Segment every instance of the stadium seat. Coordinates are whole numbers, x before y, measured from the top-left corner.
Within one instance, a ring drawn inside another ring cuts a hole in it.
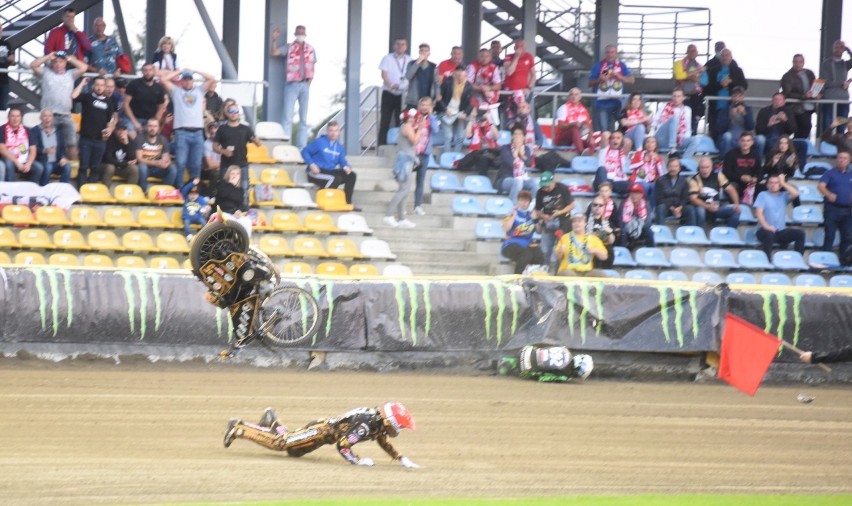
[[[36,209],[34,217],[37,223],[41,226],[71,226],[72,224],[68,218],[65,211],[59,207],[50,205],[52,206],[41,206]]]
[[[412,277],[413,273],[410,268],[404,265],[400,264],[392,264],[384,267],[382,271],[382,276],[387,277]]]
[[[117,258],[115,262],[117,269],[143,269],[148,267],[145,261],[142,257],[134,255],[124,255]]]
[[[76,132],[79,134],[81,126],[82,116],[80,113],[75,113],[71,112],[71,118],[74,123],[76,128]]]
[[[822,156],[831,157],[835,157],[837,154],[837,147],[833,144],[824,141],[819,143],[819,152]]]
[[[146,231],[130,231],[122,235],[122,246],[126,251],[137,252],[149,252],[158,250],[152,237]]]
[[[257,138],[263,140],[273,140],[284,141],[289,140],[289,136],[284,130],[282,126],[279,122],[267,121],[260,121],[255,124],[254,131]]]
[[[812,161],[805,164],[802,170],[806,178],[816,180],[820,179],[823,174],[832,168],[832,165],[830,163],[822,161]]]
[[[304,221],[304,227],[307,232],[314,233],[340,233],[340,229],[335,225],[332,217],[324,212],[314,212],[306,215]]]
[[[30,228],[21,230],[18,235],[18,241],[23,248],[38,249],[54,249],[53,243],[45,230],[40,228]]]
[[[301,232],[305,230],[305,228],[298,215],[292,211],[281,211],[272,215],[272,220],[271,225],[273,230],[285,232]]]
[[[332,212],[350,212],[354,210],[354,205],[346,203],[346,197],[344,191],[340,189],[321,189],[317,191],[316,198],[317,207],[322,210]]]
[[[132,213],[128,207],[112,207],[105,210],[103,215],[104,223],[108,226],[115,228],[133,228],[138,226],[138,224],[134,218]]]
[[[175,226],[169,219],[165,211],[158,208],[147,208],[139,211],[138,214],[138,225],[144,228],[168,229],[175,228]]]
[[[168,256],[156,256],[149,259],[149,266],[152,268],[157,269],[178,270],[182,268],[178,260],[172,257]]]
[[[691,280],[694,282],[712,285],[716,285],[722,283],[722,278],[718,273],[711,271],[699,271],[694,273]]]
[[[741,247],[745,245],[745,243],[741,238],[737,229],[725,226],[718,226],[711,229],[709,237],[710,243],[716,246],[733,247]]]
[[[718,154],[718,150],[713,139],[705,135],[697,135],[698,141],[696,151],[696,153],[702,153],[710,155]]]
[[[109,256],[102,254],[88,254],[83,257],[82,265],[86,267],[105,268],[112,268],[114,265],[112,260]]]
[[[749,224],[754,224],[758,222],[754,216],[753,211],[751,207],[743,204],[744,205],[740,205],[740,223]]]
[[[13,229],[2,227],[4,228],[0,228],[0,248],[7,249],[20,247],[20,244],[14,234]]]
[[[268,168],[264,168],[261,172],[260,177],[260,183],[278,187],[294,187],[298,186],[291,180],[289,172],[285,169],[280,167],[272,167]]]
[[[712,249],[705,251],[704,262],[707,267],[711,267],[715,269],[735,269],[739,268],[739,264],[736,261],[731,251],[722,249]]]
[[[269,234],[265,234],[259,237],[257,246],[261,251],[269,256],[293,256],[293,252],[289,247],[285,238],[279,235]]]
[[[825,240],[825,232],[824,228],[816,228],[813,233],[810,247],[818,249],[823,247]],[[836,232],[833,243],[832,248],[838,248],[840,241],[840,234]]]
[[[823,202],[823,196],[819,192],[815,186],[804,184],[800,185],[796,185],[799,193],[799,198],[802,203],[819,203]]]
[[[440,168],[447,170],[453,170],[457,168],[457,162],[465,156],[461,153],[457,152],[445,152],[441,154],[439,161]]]
[[[193,271],[192,266],[190,258],[186,258],[182,263],[181,268],[182,266],[182,270],[189,271]]]
[[[148,199],[140,186],[136,184],[120,184],[114,187],[113,194],[116,202],[123,204],[133,205],[136,204],[150,204],[149,199]]]
[[[618,271],[614,269],[602,269],[600,270],[604,276],[605,277],[609,278],[616,279],[620,278],[620,275]]]
[[[87,183],[80,187],[80,200],[88,204],[111,204],[115,203],[115,199],[110,195],[109,190],[104,184],[98,183]]]
[[[430,178],[430,187],[432,192],[464,192],[465,188],[459,182],[458,178],[455,174],[435,173]]]
[[[613,266],[618,267],[633,267],[637,265],[636,261],[634,260],[630,250],[625,247],[619,246],[614,246],[614,253]]]
[[[681,176],[689,177],[698,173],[698,164],[696,160],[692,158],[681,158],[680,160],[682,169],[680,173]]]
[[[379,276],[380,274],[377,267],[371,264],[358,263],[350,266],[348,273],[350,277],[369,276]]]
[[[0,251],[0,265],[8,265],[12,264],[12,259],[10,258],[9,254],[4,251]]]
[[[663,271],[659,273],[658,280],[668,282],[687,282],[688,278],[686,274],[680,271],[669,270],[667,271]]]
[[[840,268],[840,262],[838,256],[834,252],[820,251],[812,251],[808,257],[808,263],[810,267],[818,269],[825,269]]]
[[[248,170],[249,178],[249,186],[252,187],[255,185],[260,183],[260,181],[256,174],[256,172],[254,168],[249,166]]]
[[[567,178],[560,181],[560,183],[566,186],[570,191],[573,197],[592,197],[596,195],[591,185],[583,179],[577,178]]]
[[[806,225],[819,225],[823,224],[823,218],[822,211],[816,205],[802,205],[797,207],[793,208],[791,223]]]
[[[357,259],[362,257],[362,256],[356,243],[350,239],[344,237],[342,238],[334,238],[328,239],[326,246],[326,250],[329,256],[333,258],[348,258]]]
[[[156,239],[156,250],[161,252],[172,253],[189,253],[189,246],[186,239],[183,234],[174,232],[161,232]]]
[[[399,127],[393,127],[388,129],[386,136],[386,144],[391,145],[396,145],[398,140],[399,134]]]
[[[48,265],[60,267],[78,267],[80,264],[79,260],[76,255],[67,253],[54,253],[49,256],[48,261]]]
[[[656,279],[655,275],[651,271],[643,269],[634,269],[627,271],[624,275],[624,279],[635,280],[652,280]]]
[[[441,169],[440,164],[435,156],[434,152],[433,154],[428,155],[427,169]]]
[[[486,200],[485,207],[485,213],[489,216],[504,217],[509,215],[513,212],[514,206],[511,200],[505,197],[491,197]]]
[[[90,249],[81,232],[75,229],[61,229],[53,232],[53,244],[56,249],[69,250],[86,250]]]
[[[829,281],[829,286],[835,288],[852,288],[852,275],[841,274],[843,275],[834,275]]]
[[[249,204],[253,207],[284,207],[285,205],[278,197],[274,189],[267,195],[265,195],[263,199],[258,199],[255,187],[251,187],[249,190]]]
[[[146,203],[169,206],[176,205],[183,205],[184,201],[183,197],[180,193],[180,191],[169,185],[158,184],[148,187]]]
[[[794,282],[795,286],[806,287],[826,287],[827,285],[826,281],[822,276],[815,274],[805,273],[807,274],[801,274],[795,277]]]
[[[508,145],[511,141],[511,132],[508,130],[499,130],[498,135],[497,144],[500,146]]]
[[[273,230],[271,226],[271,222],[267,219],[266,214],[262,211],[258,210],[250,209],[248,213],[248,217],[252,220],[252,230],[264,232]]]
[[[764,285],[781,286],[788,286],[792,285],[790,278],[786,274],[778,273],[768,273],[761,276],[760,284]]]
[[[671,251],[669,260],[672,266],[682,268],[703,268],[705,266],[698,253],[695,249],[689,248],[675,248]]]
[[[305,262],[294,261],[296,262],[287,262],[282,269],[282,274],[295,275],[308,275],[313,274],[313,269],[311,265]]]
[[[727,275],[725,281],[729,284],[756,284],[756,280],[754,276],[750,273],[744,272],[735,272]]]
[[[18,226],[27,225],[34,225],[37,223],[29,207],[24,205],[16,205],[10,204],[4,206],[2,210],[2,219],[5,223]]]
[[[493,220],[479,220],[475,226],[475,236],[477,240],[502,240],[506,237],[506,233],[503,231],[501,222]]]
[[[272,151],[272,157],[277,161],[282,162],[280,163],[304,164],[304,160],[299,149],[295,146],[287,144],[275,146]]]
[[[710,245],[710,242],[707,237],[703,228],[695,226],[683,225],[685,226],[680,226],[676,229],[675,236],[678,243],[682,245]]]
[[[744,243],[746,246],[755,247],[761,245],[756,236],[756,228],[749,228],[745,230],[744,239]]]
[[[317,204],[312,199],[309,192],[303,188],[288,188],[283,190],[281,200],[282,203],[286,206],[294,208],[317,208]]]
[[[575,156],[571,162],[571,167],[574,172],[584,174],[592,174],[596,173],[599,166],[599,163],[597,157],[589,156]]]
[[[247,143],[247,160],[249,164],[272,164],[276,163],[276,160],[270,156],[268,149],[265,145],[258,146],[251,142]]]
[[[337,262],[323,262],[318,264],[316,268],[316,274],[319,275],[344,276],[348,276],[349,272],[347,268],[344,264]]]
[[[492,184],[489,178],[479,175],[470,175],[465,177],[463,184],[465,191],[469,193],[482,194],[497,194],[497,190],[493,188]]]
[[[677,241],[673,235],[668,227],[660,225],[652,225],[651,228],[653,235],[655,244],[660,246],[671,245],[677,244]]]
[[[396,259],[396,255],[392,253],[389,245],[386,241],[378,239],[366,239],[360,243],[360,252],[362,257],[374,259],[385,259],[394,260]]]
[[[644,267],[669,267],[672,265],[665,258],[663,251],[655,247],[642,247],[637,249],[634,256],[636,263],[636,265]]]
[[[47,263],[43,255],[39,253],[33,252],[18,252],[14,257],[13,263],[16,265],[26,266],[31,265],[46,265]]]
[[[776,251],[772,257],[772,262],[775,267],[782,270],[807,270],[809,266],[805,263],[801,254],[796,251],[787,251],[784,250],[780,251]]]
[[[74,226],[83,227],[97,227],[105,225],[98,212],[94,207],[86,206],[75,206],[77,205],[71,207],[69,214],[69,219]]]
[[[737,260],[741,268],[749,270],[774,270],[775,267],[769,261],[765,253],[760,250],[742,250],[738,255]]]
[[[479,201],[476,197],[462,196],[458,196],[454,198],[452,206],[452,211],[454,215],[472,215],[477,216],[485,214],[485,209],[480,205]]]
[[[360,233],[366,235],[373,235],[373,230],[368,225],[365,219],[362,215],[354,213],[348,213],[337,216],[337,228],[347,233]]]

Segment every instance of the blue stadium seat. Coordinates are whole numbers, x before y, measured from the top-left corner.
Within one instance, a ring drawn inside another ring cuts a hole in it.
[[[441,169],[440,164],[436,158],[434,153],[429,155],[429,160],[427,164],[427,169]]]
[[[398,140],[399,132],[399,127],[393,127],[388,130],[386,140],[388,145],[396,145]]]
[[[455,174],[450,174],[436,173],[431,176],[430,180],[431,192],[464,192],[465,188],[460,185],[458,178]]]
[[[819,203],[823,202],[823,196],[819,192],[815,186],[804,184],[796,186],[799,192],[799,198],[802,203]]]
[[[761,278],[760,283],[764,285],[783,286],[789,286],[793,284],[790,279],[787,275],[780,273],[770,273],[764,274]]]
[[[684,225],[677,228],[675,236],[679,244],[688,245],[709,245],[710,243],[702,227]]]
[[[697,251],[691,248],[673,248],[670,254],[669,260],[672,266],[682,268],[703,268],[705,266]]]
[[[727,275],[725,281],[729,284],[756,284],[756,280],[754,276],[750,273],[744,272],[735,272]]]
[[[832,277],[829,281],[829,286],[836,288],[852,288],[852,275],[842,274],[844,275],[836,275]]]
[[[608,278],[612,278],[616,279],[621,277],[618,271],[614,269],[601,269],[601,271],[604,275],[604,276]]]
[[[815,274],[800,274],[794,279],[795,286],[812,287],[826,287],[827,283],[822,276]]]
[[[477,198],[466,196],[458,196],[453,199],[452,210],[454,215],[485,215],[485,210],[480,204]]]
[[[692,279],[693,282],[701,283],[705,284],[716,285],[722,283],[722,278],[718,273],[710,271],[700,271],[693,274]]]
[[[503,217],[511,214],[514,208],[514,205],[511,200],[505,197],[491,197],[486,200],[485,209],[485,214],[492,216]]]
[[[808,264],[813,268],[822,269],[840,268],[840,262],[838,257],[834,252],[820,251],[812,251],[808,257]]]
[[[463,184],[465,190],[470,193],[483,194],[496,194],[497,190],[493,188],[492,184],[490,179],[484,176],[478,175],[471,175],[465,177]]]
[[[696,151],[697,153],[714,154],[719,154],[718,148],[717,148],[713,139],[708,136],[702,135],[697,135],[698,143]]]
[[[793,141],[794,144],[801,143],[807,145],[806,152],[807,157],[817,156],[819,153],[815,146],[809,139],[803,138],[794,138]]]
[[[744,250],[739,253],[737,260],[741,268],[751,270],[773,270],[776,268],[769,261],[765,253],[761,250]]]
[[[659,225],[652,225],[651,229],[653,234],[655,244],[663,246],[664,245],[672,245],[677,244],[677,241],[668,227]]]
[[[772,257],[772,261],[776,268],[783,270],[807,270],[808,268],[801,254],[796,251],[787,251],[783,250],[781,251],[776,251]]]
[[[710,230],[709,240],[712,244],[717,246],[736,247],[740,247],[745,245],[745,243],[741,238],[737,229],[725,226],[717,226]]]
[[[820,142],[819,151],[822,156],[831,157],[835,157],[837,154],[837,147],[831,143],[825,142]]]
[[[654,247],[642,247],[636,250],[634,258],[635,258],[637,265],[645,267],[655,267],[664,268],[671,267],[671,263],[665,259],[665,255],[661,249]]]
[[[637,265],[630,251],[626,247],[618,246],[614,246],[614,255],[613,266],[618,267],[633,267]]]
[[[506,235],[502,228],[502,223],[494,220],[481,220],[476,223],[475,228],[475,236],[477,240],[500,240],[504,239]]]
[[[571,166],[574,172],[586,174],[594,174],[597,170],[599,166],[597,157],[588,156],[575,156],[572,160]]]
[[[739,268],[739,264],[736,261],[731,251],[722,249],[710,249],[705,252],[704,257],[704,263],[709,267],[716,269],[735,269]]]
[[[634,269],[627,271],[624,275],[624,279],[637,280],[654,280],[655,278],[654,274],[650,271],[645,269]]]
[[[578,178],[566,178],[559,182],[569,188],[573,197],[588,197],[595,196],[595,193],[589,183],[582,179]]]
[[[822,175],[824,173],[832,168],[832,166],[830,163],[822,161],[812,161],[805,164],[802,171],[807,179],[819,179]]]
[[[793,208],[792,218],[791,223],[795,223],[805,225],[819,225],[823,223],[823,217],[822,212],[817,206],[811,205],[803,205]]]
[[[511,131],[507,130],[500,130],[498,134],[497,144],[500,146],[508,145],[511,141]]]
[[[688,282],[688,277],[684,272],[671,270],[669,271],[663,271],[659,273],[658,279],[659,281],[674,282]]]
[[[692,158],[681,158],[681,175],[689,177],[698,173],[698,164],[696,160]]]
[[[441,154],[439,162],[442,169],[452,170],[457,168],[456,162],[465,156],[461,153],[457,152],[445,152]]]
[[[822,248],[825,241],[825,230],[822,228],[816,228],[813,233],[811,242],[810,247],[815,248]],[[836,233],[834,239],[832,247],[835,248],[839,247],[840,239],[839,233]]]
[[[757,222],[756,218],[755,218],[751,207],[747,205],[742,205],[741,203],[740,208],[740,223],[751,224],[756,224]]]

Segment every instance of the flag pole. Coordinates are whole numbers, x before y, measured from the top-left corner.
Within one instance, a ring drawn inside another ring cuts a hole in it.
[[[794,345],[784,340],[779,339],[783,347],[801,355],[801,354],[805,352]],[[832,369],[826,365],[822,363],[814,364],[827,373],[831,373]]]

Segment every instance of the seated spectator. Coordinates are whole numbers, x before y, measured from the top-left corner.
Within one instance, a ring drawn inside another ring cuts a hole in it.
[[[772,149],[767,155],[762,171],[764,175],[779,175],[783,174],[785,180],[789,181],[793,179],[799,165],[797,153],[790,138],[783,135],[772,148]],[[793,199],[793,207],[799,206],[800,202],[798,198]],[[765,184],[760,184],[757,191],[763,191],[765,188]]]
[[[740,212],[739,197],[734,186],[730,185],[725,175],[721,172],[715,173],[711,158],[705,156],[700,159],[698,166],[698,173],[689,179],[688,194],[689,201],[685,208],[685,220],[687,225],[706,227],[707,223],[714,224],[717,220],[722,222],[729,227],[734,228],[738,227]],[[721,191],[726,193],[732,204],[721,205]]]
[[[466,69],[460,65],[452,72],[452,79],[445,80],[441,86],[440,97],[435,107],[440,114],[441,129],[444,133],[445,147],[448,151],[461,152],[469,117],[473,111],[472,98],[473,87],[467,80]]]
[[[215,137],[219,127],[219,123],[214,121],[207,124],[206,129],[206,139],[204,145],[204,154],[202,166],[202,178],[208,181],[208,189],[215,189],[218,185],[219,177],[221,170],[221,154],[215,151],[213,146]]]
[[[610,134],[608,146],[600,151],[598,157],[599,167],[594,178],[593,185],[596,190],[604,180],[612,182],[614,192],[621,195],[626,194],[629,183],[625,174],[630,165],[626,153],[623,148],[623,134],[619,131],[615,131]]]
[[[499,170],[499,147],[498,142],[499,132],[496,126],[491,123],[487,105],[483,104],[479,108],[479,113],[476,108],[472,110],[471,115],[466,127],[466,137],[470,139],[469,153],[458,162],[458,169],[463,170],[475,170],[480,175],[487,177],[490,169]]]
[[[698,139],[691,136],[692,113],[690,107],[684,103],[685,99],[683,91],[676,88],[672,93],[672,100],[659,109],[651,127],[656,131],[655,136],[661,148],[672,154],[679,150],[683,152],[684,157],[692,157],[697,149]]]
[[[631,174],[629,178],[629,184],[639,183],[643,186],[648,203],[653,207],[655,205],[654,188],[655,183],[664,173],[664,166],[662,158],[657,152],[657,139],[653,136],[647,136],[643,142],[642,149],[635,152],[631,161]]]
[[[533,211],[529,208],[532,201],[532,194],[526,190],[522,190],[518,195],[517,204],[510,215],[506,216],[503,221],[503,229],[506,234],[506,238],[503,242],[501,248],[501,255],[515,262],[514,274],[522,274],[528,265],[539,265],[544,263],[542,252],[533,237],[536,230],[536,221],[533,217]]]
[[[744,103],[745,97],[745,89],[741,87],[737,87],[732,90],[730,107],[721,109],[717,112],[717,116],[714,123],[713,137],[722,156],[726,155],[730,150],[734,148],[736,143],[743,132],[754,130],[755,126],[754,118],[752,108]]]
[[[651,229],[653,217],[645,199],[643,187],[638,184],[633,184],[628,189],[628,197],[625,198],[619,211],[619,218],[622,227],[618,245],[627,247],[632,250],[642,245],[649,246],[654,246],[654,239]]]
[[[772,104],[759,110],[756,121],[756,143],[758,144],[757,151],[760,156],[766,155],[765,146],[775,146],[781,137],[788,137],[796,132],[796,127],[795,115],[786,107],[786,99],[783,93],[777,91],[772,97]]]
[[[60,182],[69,183],[72,168],[66,156],[65,146],[61,135],[58,135],[57,131],[53,124],[53,112],[49,109],[43,109],[40,114],[40,124],[33,127],[30,132],[32,142],[36,148],[36,159],[35,164],[39,164],[42,169],[42,175],[39,183],[43,186],[49,183],[52,175],[57,173],[60,177]]]
[[[829,127],[822,132],[820,137],[822,142],[826,142],[835,146],[840,151],[852,152],[852,118],[838,117],[831,122]],[[846,127],[844,132],[839,131],[835,134],[835,130],[842,126]]]
[[[308,180],[321,188],[337,188],[343,184],[347,203],[352,204],[352,197],[357,177],[346,159],[344,146],[338,141],[340,130],[339,124],[335,121],[331,121],[327,125],[325,134],[318,137],[302,149],[302,156],[307,165],[306,169]]]
[[[587,221],[584,213],[576,213],[571,216],[571,231],[562,235],[556,247],[555,253],[560,262],[557,275],[564,276],[576,276],[603,277],[602,273],[594,267],[594,260],[606,261],[608,257],[607,249],[598,236],[587,231]]]
[[[544,171],[539,180],[539,189],[535,197],[535,212],[534,217],[541,222],[541,249],[545,264],[550,265],[554,260],[553,255],[554,247],[561,234],[570,230],[570,224],[567,218],[575,207],[575,203],[569,189],[564,185],[556,183],[552,172]]]
[[[605,200],[601,195],[597,195],[592,201],[587,208],[585,213],[587,221],[587,233],[595,235],[599,238],[606,248],[607,252],[607,258],[603,260],[595,257],[594,262],[595,268],[611,268],[614,261],[614,247],[618,236],[617,223],[611,222],[609,218],[616,218],[618,213],[613,213],[608,219],[605,215]]]
[[[525,132],[522,126],[515,126],[511,132],[512,136],[510,144],[500,147],[500,166],[496,178],[498,190],[507,193],[512,202],[516,203],[520,190],[525,189],[531,192],[534,197],[538,185],[537,181],[531,178],[528,172],[533,152],[525,143]]]
[[[557,109],[555,126],[556,132],[554,143],[559,146],[572,146],[574,151],[580,154],[586,153],[595,148],[591,117],[588,111],[580,101],[582,91],[578,88],[572,88],[569,92],[568,101]]]
[[[113,177],[117,175],[126,179],[128,184],[139,184],[139,166],[136,159],[136,152],[133,141],[130,137],[126,122],[119,122],[114,132],[107,142],[101,169],[101,182],[107,186],[111,185]]]
[[[151,62],[157,70],[158,75],[163,75],[168,72],[174,71],[179,69],[177,61],[177,56],[175,52],[175,42],[170,36],[163,36],[158,43],[158,49],[154,52]]]
[[[137,136],[135,141],[136,157],[139,173],[139,186],[147,193],[149,176],[160,178],[165,185],[169,185],[179,188],[180,184],[176,167],[171,162],[171,157],[168,147],[168,142],[160,133],[159,121],[155,119],[149,119],[146,124],[145,132]]]
[[[195,224],[203,227],[207,222],[208,217],[210,213],[210,207],[208,204],[208,198],[201,196],[199,187],[200,179],[197,178],[187,183],[180,191],[185,200],[182,211],[183,230],[188,241],[192,239],[192,232],[191,225]]]
[[[755,215],[759,225],[756,234],[758,240],[767,256],[771,258],[772,249],[774,244],[785,246],[790,243],[794,243],[794,249],[801,254],[804,254],[805,233],[803,229],[786,226],[786,207],[789,202],[799,196],[796,187],[786,181],[783,175],[771,175],[767,181],[767,190],[759,194],[754,205]]]
[[[37,183],[41,182],[44,169],[36,160],[37,151],[35,142],[31,141],[30,133],[22,124],[22,113],[20,108],[13,107],[8,110],[8,122],[0,127],[0,154],[5,164],[5,170],[2,181],[13,182],[21,180]]]
[[[536,150],[542,146],[544,141],[544,137],[540,127],[533,116],[530,105],[519,92],[515,92],[515,99],[513,102],[516,106],[516,113],[514,117],[515,125],[520,125],[524,128],[525,134],[525,144],[532,150],[534,155]]]
[[[626,152],[631,152],[636,148],[643,145],[646,135],[652,124],[652,118],[645,113],[645,107],[640,93],[632,93],[629,98],[627,105],[621,113],[619,120],[619,129],[624,135],[624,147]]]
[[[754,144],[754,135],[750,132],[745,132],[740,135],[738,147],[731,150],[725,155],[723,165],[723,173],[730,183],[736,190],[740,202],[750,206],[754,201],[755,189],[761,175],[759,156],[753,148]]]
[[[248,213],[249,207],[245,202],[243,186],[240,180],[242,173],[241,167],[234,165],[227,168],[223,177],[220,181],[218,186],[214,203],[217,209],[229,214],[233,215],[237,218],[242,218],[244,214]]]
[[[656,223],[663,225],[668,217],[674,217],[677,222],[682,223],[684,216],[684,207],[687,203],[688,199],[688,182],[686,178],[680,175],[681,165],[680,159],[676,157],[672,157],[668,159],[667,166],[668,173],[657,180],[655,184],[656,205],[655,210],[655,217]]]
[[[620,216],[618,212],[618,206],[612,197],[613,193],[612,185],[609,181],[605,181],[599,186],[596,198],[599,197],[604,201],[603,217],[607,219],[612,226],[617,229],[620,228]]]

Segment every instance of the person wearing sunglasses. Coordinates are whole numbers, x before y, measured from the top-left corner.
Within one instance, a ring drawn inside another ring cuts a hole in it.
[[[249,126],[240,122],[240,109],[235,103],[228,106],[225,110],[227,121],[224,125],[220,126],[213,139],[213,150],[222,155],[220,167],[230,167],[235,165],[241,168],[241,185],[244,192],[244,204],[248,205],[249,183],[247,152],[247,143],[251,142],[258,146],[262,146],[260,141]],[[225,176],[220,171],[220,177]]]

